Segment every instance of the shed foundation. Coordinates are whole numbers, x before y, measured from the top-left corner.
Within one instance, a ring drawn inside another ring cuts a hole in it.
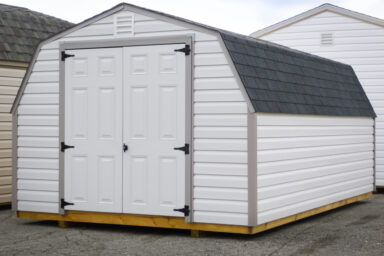
[[[194,237],[199,237],[200,231],[218,232],[244,234],[256,234],[273,228],[299,220],[337,208],[368,198],[372,196],[372,192],[364,194],[340,201],[317,208],[294,215],[252,227],[253,226],[226,225],[202,223],[186,223],[184,218],[176,217],[142,215],[128,214],[103,213],[95,212],[69,211],[65,215],[46,213],[19,211],[17,213],[17,218],[23,218],[45,220],[51,220],[58,221],[60,227],[68,226],[68,222],[75,222],[94,223],[139,226],[163,228],[167,228],[191,230],[191,235]]]

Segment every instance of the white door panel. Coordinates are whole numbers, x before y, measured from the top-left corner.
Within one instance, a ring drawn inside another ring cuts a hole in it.
[[[76,147],[65,151],[64,170],[65,183],[64,188],[65,200],[75,204],[64,208],[70,210],[112,212],[174,216],[183,216],[183,213],[175,212],[174,208],[183,208],[185,204],[185,155],[183,151],[174,150],[175,147],[182,147],[186,142],[185,130],[186,116],[185,95],[186,91],[185,54],[173,50],[184,47],[182,43],[174,45],[162,45],[78,50],[66,51],[76,56],[65,60],[65,143]],[[122,153],[122,142],[128,144],[128,152]]]
[[[65,200],[75,204],[64,209],[75,210],[110,212],[122,212],[122,206],[122,48],[107,48],[103,49],[92,49],[65,51],[76,56],[65,60],[65,143],[75,147],[65,151],[64,169],[65,183],[64,188]]]
[[[129,47],[124,48],[124,125],[123,132],[124,142],[130,147],[123,157],[124,164],[123,173],[123,212],[130,213],[175,216],[183,216],[182,213],[173,211],[174,208],[183,208],[185,203],[185,155],[183,151],[174,150],[174,147],[184,146],[185,140],[185,54],[174,52],[175,49],[185,47],[180,43],[179,45],[164,45]]]

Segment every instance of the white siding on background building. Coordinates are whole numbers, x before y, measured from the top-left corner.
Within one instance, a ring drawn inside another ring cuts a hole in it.
[[[134,21],[134,37],[143,37],[194,34],[195,38],[193,53],[194,117],[194,135],[193,192],[194,222],[248,225],[247,184],[247,105],[233,74],[219,42],[215,36],[199,32],[153,18],[135,14]],[[114,16],[124,13],[119,12],[76,31],[60,39],[44,45],[40,52],[18,109],[19,126],[18,163],[18,210],[25,211],[58,212],[58,154],[59,130],[58,126],[59,82],[59,42],[68,41],[108,39],[114,38]]]
[[[284,45],[289,47],[321,56],[352,65],[372,104],[378,117],[376,120],[376,185],[380,186],[384,186],[384,71],[384,28],[380,26],[329,11],[325,11],[260,37],[262,39]],[[321,33],[331,33],[333,38],[333,45],[321,45]]]
[[[12,155],[11,151],[12,147],[12,115],[9,113],[13,102],[25,73],[25,67],[13,67],[11,61],[8,65],[0,65],[0,204],[11,202],[12,194]]]
[[[289,216],[315,208],[372,191],[373,187],[373,126],[374,122],[372,118],[354,117],[337,117],[277,114],[256,114],[257,126],[257,200],[257,223],[260,224]]]

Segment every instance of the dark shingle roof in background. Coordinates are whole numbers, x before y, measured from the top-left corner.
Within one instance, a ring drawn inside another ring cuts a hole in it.
[[[41,41],[50,37],[72,26],[73,24],[63,20],[27,9],[25,8],[0,4],[0,60],[24,62],[30,62],[35,49],[40,42]]]
[[[256,112],[283,113],[352,116],[376,116],[374,111],[362,87],[351,66],[288,48],[261,40],[224,31],[219,31],[223,39]]]

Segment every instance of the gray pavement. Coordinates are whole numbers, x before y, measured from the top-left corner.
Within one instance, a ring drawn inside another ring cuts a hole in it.
[[[215,255],[325,255],[329,256],[346,255],[384,255],[384,194],[376,194],[373,198],[303,220],[252,236],[214,233],[209,233],[203,238],[191,238],[188,231],[93,224],[76,224],[69,228],[64,229],[58,228],[56,222],[19,219],[13,216],[9,207],[0,207],[0,255],[93,255]]]

